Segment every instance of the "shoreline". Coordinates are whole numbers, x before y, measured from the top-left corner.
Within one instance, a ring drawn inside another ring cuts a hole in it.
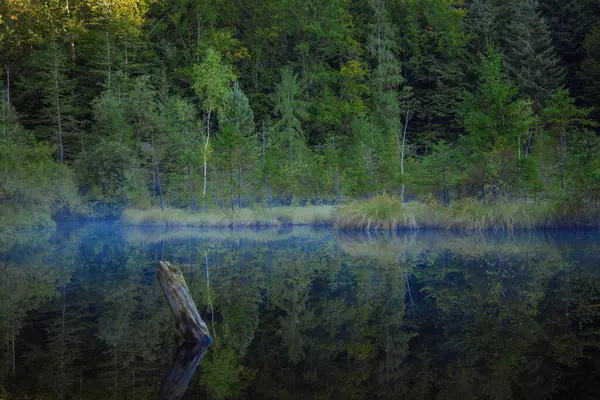
[[[576,214],[567,214],[565,204],[557,202],[533,203],[508,203],[488,204],[467,200],[448,207],[441,205],[430,205],[418,202],[402,203],[397,198],[383,195],[366,200],[355,201],[337,206],[318,206],[274,207],[271,211],[265,208],[242,208],[233,212],[220,210],[197,211],[193,212],[181,209],[166,209],[163,214],[159,208],[142,210],[138,209],[126,209],[121,216],[122,222],[134,226],[165,227],[273,228],[299,226],[309,226],[328,227],[339,231],[358,232],[386,232],[421,230],[429,230],[459,232],[481,232],[485,231],[498,232],[560,230],[594,230],[600,228],[600,207],[578,205]]]

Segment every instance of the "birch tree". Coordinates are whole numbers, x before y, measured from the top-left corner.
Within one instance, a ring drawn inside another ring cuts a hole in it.
[[[214,112],[222,110],[226,99],[229,94],[231,84],[235,81],[236,77],[233,72],[231,66],[223,62],[221,54],[210,47],[207,52],[203,60],[200,64],[194,65],[192,70],[193,88],[202,101],[204,110],[206,117],[206,132],[203,139],[203,196],[206,197],[207,179],[207,164],[210,153],[211,123],[211,116]]]

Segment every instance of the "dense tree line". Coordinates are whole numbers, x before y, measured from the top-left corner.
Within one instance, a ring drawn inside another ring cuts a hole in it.
[[[77,194],[97,205],[126,206],[244,207],[253,204],[300,204],[337,201],[385,192],[446,203],[472,196],[484,201],[535,201],[552,198],[591,199],[600,196],[600,143],[594,123],[600,120],[600,28],[597,24],[600,8],[596,1],[393,0],[223,1],[71,0],[55,1],[9,0],[0,5],[0,61],[2,77],[0,208],[42,204],[55,214],[78,205]]]

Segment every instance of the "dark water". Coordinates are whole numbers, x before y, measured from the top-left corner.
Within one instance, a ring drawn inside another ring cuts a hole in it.
[[[215,338],[192,378],[184,398],[263,398],[338,399],[344,398],[453,399],[592,399],[600,397],[600,236],[596,233],[552,233],[509,236],[464,236],[434,233],[410,233],[403,235],[341,235],[328,230],[295,229],[282,231],[156,230],[125,229],[117,224],[93,224],[82,226],[60,226],[55,230],[0,236],[0,399],[155,399],[171,368],[181,342],[155,276],[155,262],[162,258],[181,267],[199,309]]]

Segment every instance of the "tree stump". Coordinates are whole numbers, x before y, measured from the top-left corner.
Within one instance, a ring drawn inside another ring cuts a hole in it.
[[[196,343],[205,346],[211,345],[212,340],[208,328],[200,316],[196,306],[192,298],[182,273],[178,267],[172,265],[168,262],[159,261],[157,265],[157,277],[165,297],[175,318],[177,326],[186,341]]]

